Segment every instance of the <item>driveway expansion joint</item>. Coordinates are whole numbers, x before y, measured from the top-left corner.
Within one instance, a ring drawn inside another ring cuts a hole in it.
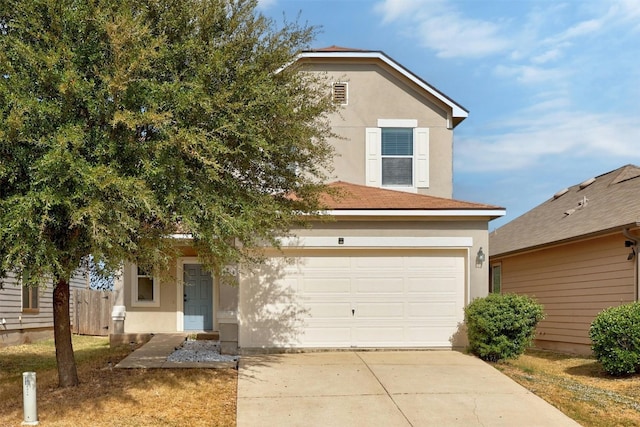
[[[407,416],[397,403],[393,396],[379,378],[376,374],[363,358],[361,357],[360,353],[356,352],[356,354],[358,357],[367,368],[371,374],[376,380],[383,389],[398,411],[404,418],[407,422],[409,426],[413,427],[413,425]]]

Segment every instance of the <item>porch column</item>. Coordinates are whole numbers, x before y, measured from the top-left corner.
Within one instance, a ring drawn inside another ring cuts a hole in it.
[[[112,324],[111,335],[118,334],[124,334],[124,323],[126,315],[126,308],[124,302],[124,266],[122,266],[114,279],[114,283],[113,296],[114,304],[111,315],[112,317]]]

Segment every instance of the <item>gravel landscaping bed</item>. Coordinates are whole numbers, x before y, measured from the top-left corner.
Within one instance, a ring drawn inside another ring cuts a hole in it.
[[[171,354],[167,359],[170,362],[237,362],[239,357],[234,355],[221,355],[219,341],[205,340],[186,340],[183,345]]]

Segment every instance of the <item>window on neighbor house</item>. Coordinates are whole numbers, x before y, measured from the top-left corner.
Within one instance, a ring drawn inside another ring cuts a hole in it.
[[[39,287],[34,287],[22,286],[22,313],[39,313]]]
[[[418,121],[411,119],[378,119],[378,128],[366,128],[366,184],[370,186],[383,187],[392,187],[412,189],[429,188],[429,128],[417,128]]]
[[[491,272],[491,286],[490,293],[501,293],[501,286],[502,282],[501,273],[501,264],[492,265]]]
[[[337,82],[333,83],[332,92],[332,98],[333,102],[339,104],[343,105],[347,105],[348,101],[348,87],[347,83],[343,82]]]
[[[159,291],[158,280],[151,273],[144,270],[133,264],[132,269],[132,305],[140,307],[146,306],[151,307],[159,307],[160,303],[159,296],[160,298]]]
[[[22,273],[22,284],[23,282],[22,291],[22,313],[32,313],[37,314],[39,311],[39,288],[36,286],[28,286],[24,285],[28,282],[29,277],[29,273],[26,269]]]

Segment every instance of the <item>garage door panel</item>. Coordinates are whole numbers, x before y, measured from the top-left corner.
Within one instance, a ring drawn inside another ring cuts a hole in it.
[[[404,285],[405,281],[402,277],[394,276],[396,277],[360,278],[356,278],[352,281],[355,283],[355,292],[361,294],[404,294]]]
[[[343,278],[332,276],[325,278],[310,278],[303,281],[303,290],[305,294],[333,294],[331,295],[342,294],[347,295],[351,293],[351,280],[348,278]]]
[[[415,257],[406,257],[405,266],[408,270],[421,269],[433,269],[437,270],[442,269],[456,270],[460,265],[460,258],[442,255],[443,256]]]
[[[411,277],[407,278],[407,292],[412,293],[457,293],[458,287],[462,278],[456,276],[440,277],[438,276],[434,277],[430,276],[427,280],[425,277]]]
[[[351,263],[349,257],[333,256],[332,257],[326,256],[321,256],[319,257],[313,257],[299,258],[305,271],[310,271],[317,270],[321,272],[325,272],[337,269],[343,269],[347,271],[351,269]]]
[[[373,327],[363,326],[356,329],[353,337],[360,347],[385,347],[392,346],[396,347],[401,345],[405,340],[404,328],[401,326],[381,326]]]
[[[304,303],[305,310],[308,314],[309,318],[314,320],[319,319],[336,319],[334,320],[343,319],[349,320],[352,316],[352,304],[349,302],[317,301],[311,303],[307,302]]]
[[[355,316],[358,319],[403,319],[405,316],[405,308],[403,302],[393,303],[381,301],[382,302],[363,302],[354,304],[355,310]]]
[[[365,271],[370,271],[373,269],[382,272],[390,270],[393,271],[400,271],[404,269],[401,261],[399,261],[399,257],[370,256],[370,257],[352,257],[352,263],[354,271],[364,270]]]

